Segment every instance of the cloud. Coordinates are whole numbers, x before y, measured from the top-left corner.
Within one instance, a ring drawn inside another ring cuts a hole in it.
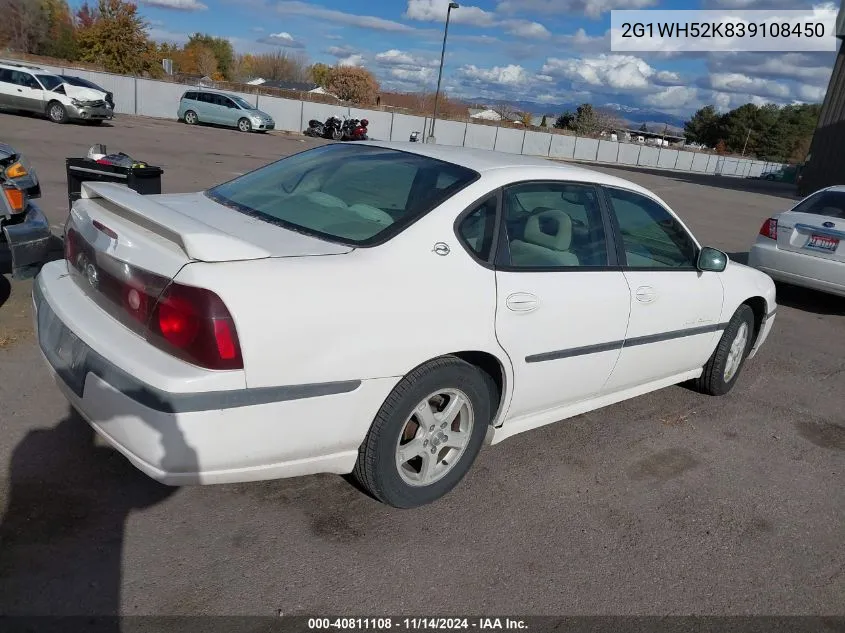
[[[461,4],[459,8],[451,12],[450,23],[469,25],[484,28],[499,27],[509,34],[522,38],[547,39],[551,37],[551,33],[544,25],[532,20],[520,19],[510,19],[500,20],[496,14],[477,7]],[[429,22],[445,22],[449,0],[408,0],[406,10],[403,15],[406,19]]]
[[[571,14],[584,15],[595,20],[612,9],[642,9],[657,5],[660,0],[501,0],[497,7],[497,12],[512,14],[522,13],[531,15],[542,14]]]
[[[333,34],[327,34],[323,36],[325,39],[332,40],[342,40],[344,36]]]
[[[260,27],[252,27],[250,30],[253,32],[257,33],[261,33],[265,32],[265,29],[266,28],[258,26]]]
[[[420,85],[427,85],[432,83],[436,78],[436,74],[433,68],[408,68],[400,67],[390,69],[388,74],[393,78],[406,83]]]
[[[206,10],[208,6],[197,0],[139,0],[140,5],[158,8],[192,12]]]
[[[717,91],[728,93],[745,93],[763,96],[785,99],[791,95],[791,89],[785,84],[757,77],[752,77],[739,73],[714,73],[705,79],[708,86]]]
[[[711,54],[708,59],[708,67],[711,72],[737,72],[759,77],[800,80],[813,85],[826,87],[832,71],[836,54],[823,52],[809,53],[788,53],[749,52],[745,53],[725,53]]]
[[[305,44],[297,40],[290,34],[286,32],[281,32],[277,33],[271,34],[267,36],[259,39],[258,42],[266,44],[269,44],[283,47],[300,49],[305,48]]]
[[[581,53],[596,53],[605,52],[610,49],[610,29],[600,36],[589,36],[583,28],[579,28],[575,33],[569,34],[557,35],[554,40],[555,43],[563,48]]]
[[[363,55],[359,54],[352,54],[344,58],[339,59],[337,63],[339,66],[358,67],[362,66],[364,63],[364,59]]]
[[[548,39],[551,35],[550,31],[543,25],[539,23],[526,20],[509,20],[502,23],[505,31],[512,35],[520,37],[536,39]]]
[[[439,63],[437,59],[428,59],[410,54],[397,49],[392,49],[387,51],[376,54],[375,59],[378,64],[386,66],[409,67],[426,68],[437,67]]]
[[[332,46],[327,48],[325,52],[328,54],[337,58],[346,58],[359,52],[358,50],[350,46],[345,45],[343,46]]]
[[[653,107],[670,110],[678,110],[697,102],[699,90],[695,87],[673,86],[664,89],[658,92],[649,94],[644,97],[643,102],[648,105]]]
[[[527,86],[531,81],[531,75],[521,66],[512,64],[505,66],[498,66],[490,68],[480,68],[474,65],[466,65],[459,68],[455,74],[457,77],[467,83],[473,84],[483,84],[514,87],[517,86]]]
[[[803,84],[798,87],[798,96],[803,100],[814,103],[821,103],[824,99],[826,88],[804,84]]]
[[[662,70],[657,72],[654,76],[654,83],[662,85],[677,86],[686,83],[686,80],[682,79],[679,73],[671,71]]]
[[[406,10],[403,15],[406,19],[429,22],[445,22],[450,0],[408,0]],[[451,12],[450,23],[471,25],[483,27],[494,26],[497,22],[495,14],[474,6],[469,6],[461,4],[459,8]]]
[[[352,14],[296,0],[278,2],[273,6],[279,13],[304,16],[356,27],[391,32],[411,32],[416,31],[413,27],[394,21],[372,16]]]
[[[650,65],[640,58],[628,55],[600,55],[593,57],[562,59],[549,57],[541,69],[542,73],[558,78],[567,79],[577,84],[586,84],[590,86],[611,88],[625,90],[647,89],[651,83],[651,77],[657,72]]]

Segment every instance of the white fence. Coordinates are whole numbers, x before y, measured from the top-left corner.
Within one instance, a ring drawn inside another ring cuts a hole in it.
[[[615,164],[729,176],[754,177],[781,167],[786,164],[733,157],[727,157],[676,149],[577,137],[545,132],[491,126],[437,119],[434,135],[438,144],[485,149],[520,154],[598,163]],[[324,119],[331,115],[345,115],[368,119],[370,137],[379,140],[408,141],[411,132],[418,131],[425,137],[432,119],[426,117],[266,96],[238,93],[247,100],[274,117],[277,129],[294,132],[302,132],[310,119]],[[175,119],[181,95],[191,87],[187,85],[76,69],[39,65],[50,72],[83,77],[114,93],[116,113]]]

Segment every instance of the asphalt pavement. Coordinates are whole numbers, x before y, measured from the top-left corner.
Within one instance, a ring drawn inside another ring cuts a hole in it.
[[[395,614],[760,615],[842,615],[845,610],[845,413],[845,300],[780,286],[780,310],[769,342],[745,370],[734,392],[714,399],[677,386],[509,439],[482,452],[466,480],[446,498],[418,510],[400,511],[376,503],[339,476],[317,476],[255,484],[170,488],[154,483],[94,437],[50,381],[32,336],[28,283],[0,282],[0,614],[156,614],[160,615]],[[198,190],[319,142],[278,133],[262,135],[121,116],[109,126],[56,125],[34,118],[0,114],[0,139],[24,150],[42,177],[44,211],[58,228],[67,212],[64,158],[83,155],[96,142],[164,168],[164,192]],[[791,189],[779,185],[656,171],[597,167],[652,188],[679,213],[703,242],[724,249],[741,262],[766,216],[793,204]]]

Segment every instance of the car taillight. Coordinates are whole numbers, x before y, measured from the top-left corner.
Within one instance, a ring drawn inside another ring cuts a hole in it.
[[[759,234],[770,239],[777,240],[777,233],[778,223],[777,219],[769,218],[763,224],[760,230]]]
[[[96,251],[82,237],[76,229],[69,227],[65,237],[65,254],[69,270],[91,298],[118,320],[161,350],[203,368],[217,370],[243,369],[243,359],[233,318],[220,297],[210,290],[176,283],[167,278],[118,260],[103,251]]]
[[[151,341],[167,351],[188,361],[210,369],[243,369],[243,362],[235,325],[231,315],[219,296],[209,290],[180,284],[173,282],[168,286],[155,307],[149,326]]]

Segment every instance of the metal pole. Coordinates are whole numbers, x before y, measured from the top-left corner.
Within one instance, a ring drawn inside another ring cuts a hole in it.
[[[741,156],[745,157],[744,156],[749,138],[751,133],[751,128],[749,128],[748,131],[743,148]]]
[[[443,65],[444,67],[446,41],[448,33],[448,28],[451,10],[458,7],[457,3],[450,2],[447,8],[447,15],[445,25],[438,79],[434,103],[434,109],[432,122],[430,130],[429,139],[433,139],[434,137],[435,126],[438,109],[438,101],[442,77]]]

